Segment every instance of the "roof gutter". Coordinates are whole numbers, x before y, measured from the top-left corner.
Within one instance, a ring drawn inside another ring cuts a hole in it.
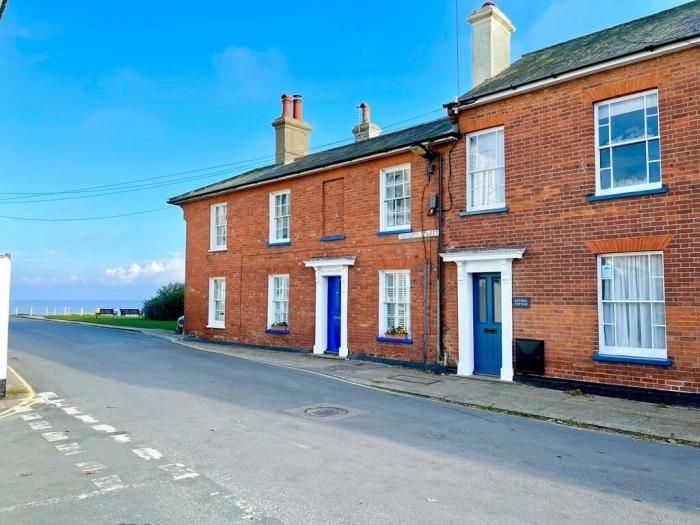
[[[397,148],[341,162],[307,170],[291,174],[286,176],[244,185],[234,188],[228,188],[210,192],[190,198],[185,197],[181,198],[177,197],[167,200],[168,204],[178,205],[185,202],[190,202],[210,198],[214,196],[246,189],[304,176],[332,169],[355,164],[366,161],[387,156],[410,151],[411,145],[408,145]],[[458,131],[453,131],[448,136],[431,141],[432,144],[439,144],[460,139],[461,135]]]
[[[522,94],[581,77],[664,55],[700,45],[700,36],[656,47],[650,45],[643,51],[615,59],[601,62],[583,68],[561,73],[552,73],[551,78],[515,85],[501,91],[481,97],[475,97],[459,102],[451,102],[443,105],[457,112],[462,108],[478,106]]]

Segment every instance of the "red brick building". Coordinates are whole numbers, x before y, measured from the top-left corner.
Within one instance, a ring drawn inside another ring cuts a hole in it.
[[[696,2],[528,54],[510,65],[509,46],[512,23],[489,1],[468,18],[473,28],[473,89],[446,107],[450,117],[386,135],[366,118],[354,130],[356,143],[307,155],[309,127],[301,118],[301,99],[284,97],[282,116],[273,123],[277,134],[277,163],[171,199],[183,207],[187,227],[186,331],[198,336],[253,344],[337,352],[342,356],[392,360],[439,369],[455,367],[458,374],[486,373],[511,381],[519,372],[571,381],[700,393],[700,222],[697,211],[700,201],[700,3]],[[529,364],[522,356],[544,357]],[[538,348],[541,354],[518,351]]]

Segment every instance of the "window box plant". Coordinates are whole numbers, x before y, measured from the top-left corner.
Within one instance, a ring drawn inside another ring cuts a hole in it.
[[[391,327],[387,330],[386,330],[384,335],[386,338],[401,339],[407,339],[408,335],[406,329],[403,327]]]
[[[271,329],[276,330],[288,330],[288,324],[285,322],[282,322],[278,323],[273,323],[271,327]]]

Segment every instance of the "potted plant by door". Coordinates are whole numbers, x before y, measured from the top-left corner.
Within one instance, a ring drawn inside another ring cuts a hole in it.
[[[287,322],[280,322],[278,323],[273,323],[271,327],[271,329],[276,330],[286,330],[288,329],[288,325]]]
[[[404,327],[395,327],[391,326],[385,333],[385,338],[402,339],[407,339],[408,335]]]

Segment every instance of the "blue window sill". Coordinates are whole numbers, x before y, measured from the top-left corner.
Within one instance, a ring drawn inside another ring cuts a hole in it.
[[[407,229],[396,230],[388,231],[381,231],[377,232],[377,236],[382,236],[398,234],[406,233],[410,233],[413,231],[411,227]]]
[[[612,194],[598,195],[590,195],[586,198],[589,202],[593,202],[621,198],[632,197],[646,195],[667,193],[668,189],[665,185],[660,188],[653,189],[625,192],[616,193]]]
[[[266,333],[275,334],[288,334],[290,330],[286,329],[278,329],[266,328],[265,331]]]
[[[377,342],[386,343],[408,344],[413,344],[413,340],[411,339],[407,339],[391,338],[378,336],[376,339]]]
[[[672,366],[673,362],[672,358],[661,359],[663,358],[654,358],[638,357],[615,355],[608,355],[597,353],[593,353],[591,357],[594,361],[607,362],[624,363],[648,365],[660,366],[667,367]]]
[[[508,208],[504,206],[505,207],[493,208],[492,209],[474,210],[467,211],[465,210],[459,211],[459,215],[462,216],[476,215],[493,213],[497,213],[508,212]]]
[[[345,235],[333,235],[331,236],[323,236],[318,239],[322,242],[338,241],[347,239]]]
[[[279,242],[269,242],[267,243],[267,247],[280,246],[286,246],[291,245],[291,241],[283,241]]]

